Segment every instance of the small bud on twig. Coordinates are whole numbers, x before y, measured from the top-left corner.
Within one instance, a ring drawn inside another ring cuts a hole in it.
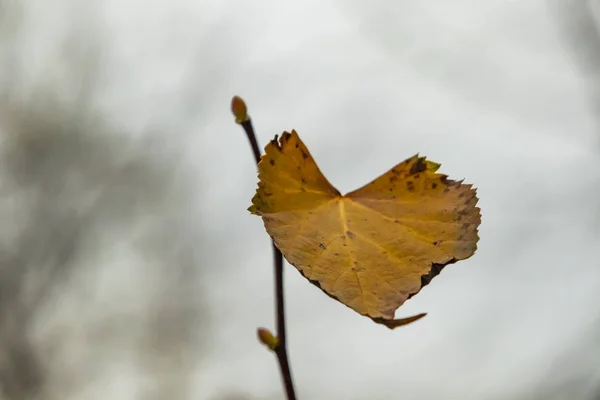
[[[268,329],[264,328],[258,328],[257,331],[259,341],[269,348],[269,349],[274,351],[276,348],[278,344],[278,340]]]
[[[247,108],[245,103],[243,99],[238,96],[233,96],[231,103],[231,110],[236,118],[236,123],[240,124],[245,121],[249,119],[247,112]]]

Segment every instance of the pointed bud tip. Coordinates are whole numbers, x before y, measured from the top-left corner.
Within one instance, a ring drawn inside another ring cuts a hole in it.
[[[231,103],[231,110],[233,114],[236,118],[236,123],[240,124],[248,119],[247,108],[245,103],[243,99],[238,96],[233,96]]]
[[[258,328],[257,333],[259,341],[269,348],[271,350],[275,350],[276,346],[277,348],[278,341],[277,337],[274,336],[268,329],[264,328]]]

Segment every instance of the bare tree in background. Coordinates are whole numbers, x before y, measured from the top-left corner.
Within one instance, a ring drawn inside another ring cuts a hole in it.
[[[549,7],[556,20],[561,32],[566,46],[580,70],[583,77],[585,79],[592,109],[600,123],[600,0],[582,0],[574,1],[548,0]],[[600,129],[597,139],[600,147]]]
[[[549,8],[559,27],[566,47],[579,68],[586,83],[589,98],[590,106],[598,121],[598,146],[600,146],[600,1],[596,0],[564,1],[558,0],[548,0]],[[581,334],[581,339],[569,345],[565,349],[563,356],[558,357],[547,373],[547,377],[538,394],[537,398],[551,399],[574,398],[580,398],[584,400],[600,400],[600,367],[597,361],[600,356],[600,310],[597,306],[590,304],[590,320],[589,329]],[[600,208],[597,215],[589,217],[596,220],[596,229],[600,220]],[[585,365],[589,366],[587,372],[581,368]],[[596,182],[598,190],[600,194],[600,182]],[[567,371],[579,371],[576,375]]]
[[[158,142],[134,140],[112,129],[104,119],[99,118],[94,99],[102,83],[101,43],[96,36],[75,31],[64,44],[65,56],[62,64],[49,69],[69,78],[62,81],[53,71],[32,85],[21,72],[22,68],[14,51],[23,41],[18,22],[24,11],[15,3],[0,2],[0,60],[4,68],[0,80],[0,238],[0,392],[7,399],[66,399],[79,393],[86,384],[97,378],[102,353],[110,368],[110,354],[116,361],[118,352],[130,351],[140,373],[149,384],[142,387],[142,399],[187,399],[201,338],[207,323],[201,308],[199,267],[195,249],[200,239],[190,218],[192,195],[185,190],[178,168],[176,147]],[[140,300],[140,311],[111,318],[111,312],[99,309],[94,325],[78,328],[79,315],[70,315],[68,324],[53,337],[44,326],[65,297],[86,299],[87,292],[107,267],[117,278],[124,265],[96,261],[100,255],[111,255],[116,245],[123,245],[136,254],[145,270],[139,281],[148,297]],[[63,360],[79,345],[88,347],[69,365]],[[120,337],[130,335],[137,332],[124,344],[119,344]],[[83,335],[71,335],[79,329],[83,329]]]

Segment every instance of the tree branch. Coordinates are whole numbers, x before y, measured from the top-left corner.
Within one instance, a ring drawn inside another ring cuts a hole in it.
[[[283,270],[283,258],[282,254],[273,242],[273,251],[275,286],[276,316],[276,328],[277,344],[273,350],[277,357],[284,386],[288,400],[296,400],[295,392],[287,352],[284,291]],[[242,126],[249,140],[257,166],[260,161],[260,152],[258,143],[251,120],[247,113],[246,107],[242,99],[236,96],[232,101],[232,111],[236,117],[236,121]]]

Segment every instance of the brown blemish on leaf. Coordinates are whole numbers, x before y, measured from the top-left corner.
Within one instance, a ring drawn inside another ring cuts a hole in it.
[[[274,166],[275,165],[275,161],[272,159],[270,159],[269,162],[271,166]]]
[[[426,165],[424,156],[417,159],[417,161],[411,166],[410,173],[412,175],[413,175],[426,170]]]
[[[349,231],[346,231],[346,234],[349,239],[354,239],[356,236],[353,232]]]
[[[428,285],[435,277],[441,273],[441,272],[446,266],[457,262],[458,260],[452,258],[447,262],[442,264],[434,263],[432,265],[429,273],[421,276],[421,287],[419,291],[424,287]],[[409,295],[409,299],[410,298],[418,293],[418,290],[417,292]]]

